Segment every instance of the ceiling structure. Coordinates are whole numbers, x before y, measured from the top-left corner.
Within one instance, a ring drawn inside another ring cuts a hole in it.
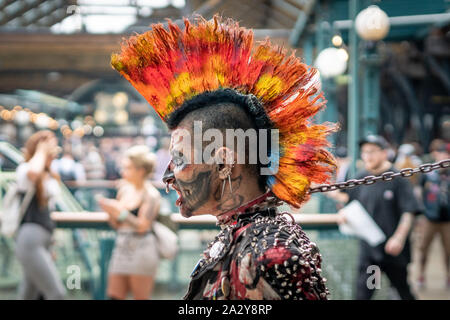
[[[59,23],[67,17],[74,14],[79,14],[84,17],[92,15],[135,15],[136,21],[128,28],[147,26],[152,23],[164,21],[165,18],[178,19],[184,16],[188,16],[194,12],[210,18],[215,12],[242,22],[244,26],[254,28],[275,29],[292,28],[299,14],[312,0],[249,0],[245,1],[235,0],[186,0],[183,7],[177,7],[170,4],[162,8],[152,8],[143,6],[142,3],[151,3],[151,1],[144,2],[135,0],[112,1],[114,0],[100,1],[54,0],[0,0],[0,27],[21,28],[33,29],[53,26]]]
[[[209,18],[218,13],[225,17],[230,17],[240,22],[242,26],[254,28],[257,39],[269,36],[276,41],[288,47],[288,37],[302,13],[307,13],[306,30],[313,35],[317,17],[323,15],[322,20],[345,22],[348,18],[348,0],[185,0],[185,6],[170,5],[160,8],[145,8],[140,0],[15,0],[0,0],[0,93],[9,93],[19,88],[37,90],[63,97],[67,97],[77,88],[89,81],[100,79],[118,80],[119,76],[110,66],[109,61],[110,54],[118,50],[121,39],[130,34],[147,30],[150,23],[165,22],[166,17],[176,21],[195,12]],[[83,28],[76,33],[66,34],[55,34],[50,29],[69,16],[75,14],[84,16],[104,14],[113,7],[117,15],[122,11],[135,15],[135,22],[125,27],[122,33],[94,34],[83,32]],[[445,0],[385,0],[378,3],[390,17],[406,15],[433,14],[446,12],[450,2]],[[429,35],[430,25],[421,25],[396,29],[390,32],[394,41],[412,39]],[[430,37],[427,46],[434,42],[439,44],[445,52],[448,35]],[[176,3],[172,0],[167,3]]]
[[[27,28],[47,28],[59,23],[73,13],[68,8],[73,5],[77,4],[77,0],[0,0],[0,26],[6,26],[12,28],[22,27]]]

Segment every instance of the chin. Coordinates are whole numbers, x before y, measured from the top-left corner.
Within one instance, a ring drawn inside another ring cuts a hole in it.
[[[179,211],[182,216],[188,218],[194,216],[198,216],[208,214],[206,213],[199,212],[199,210],[192,211],[191,209],[186,207],[183,205],[182,204],[179,208]]]
[[[186,218],[188,218],[194,215],[192,211],[184,206],[185,205],[181,205],[179,208],[179,211],[182,216]]]

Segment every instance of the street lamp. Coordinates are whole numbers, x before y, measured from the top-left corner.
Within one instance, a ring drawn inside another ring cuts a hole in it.
[[[363,135],[374,134],[378,134],[378,127],[380,114],[379,110],[380,98],[380,67],[382,60],[377,51],[377,42],[385,38],[389,31],[390,27],[389,18],[385,12],[375,5],[372,5],[363,10],[356,16],[355,23],[355,28],[358,35],[367,42],[363,45],[364,51],[360,59],[364,66],[363,73],[363,101],[362,105],[363,127]]]
[[[326,96],[327,100],[327,108],[325,112],[319,113],[319,121],[325,121],[338,122],[338,113],[336,99],[336,86],[334,78],[343,74],[347,69],[348,54],[344,48],[329,47],[320,52],[315,62],[315,66],[319,71],[320,73],[322,89]]]
[[[362,39],[372,41],[377,41],[381,40],[388,34],[390,27],[389,19],[386,13],[376,5],[372,5],[367,8],[363,10],[357,15],[355,23],[356,32]]]
[[[331,42],[332,40],[332,42],[335,47],[339,47],[343,44],[343,40],[341,36],[337,34],[333,36]]]
[[[339,49],[332,47],[324,49],[320,52],[315,62],[315,65],[319,71],[321,76],[325,79],[334,77],[343,74],[347,68],[347,64],[348,56],[345,49]]]

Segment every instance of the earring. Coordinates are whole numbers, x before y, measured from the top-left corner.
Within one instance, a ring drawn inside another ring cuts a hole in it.
[[[166,194],[168,194],[170,190],[169,189],[169,184],[170,183],[166,182],[166,190],[165,188]]]
[[[232,187],[231,176],[231,172],[229,172],[227,177],[229,182],[230,193],[233,193]],[[223,196],[226,183],[226,179],[224,179],[223,182],[221,195],[221,199]]]
[[[228,178],[230,190],[231,195],[233,192],[232,188],[231,173],[235,164],[234,161],[231,165],[231,167],[229,171]]]
[[[231,164],[231,168],[224,168],[224,174],[227,174],[227,176],[229,183],[230,193],[233,193],[232,186],[231,177],[231,173],[234,166],[234,162]],[[224,191],[226,182],[226,177],[223,181],[221,197],[222,199]]]
[[[224,191],[225,187],[226,181],[224,178],[222,186],[221,199],[223,196]]]

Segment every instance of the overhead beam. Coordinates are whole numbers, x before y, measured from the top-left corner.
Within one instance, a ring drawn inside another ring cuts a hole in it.
[[[433,75],[440,80],[441,83],[446,90],[448,95],[449,93],[450,95],[450,79],[447,73],[442,70],[445,70],[439,64],[437,60],[432,56],[428,54],[426,55],[425,56],[425,61],[426,63],[429,67]]]
[[[285,0],[285,2],[287,2],[292,5],[296,7],[300,10],[304,10],[305,6],[308,4],[309,0]]]
[[[282,0],[272,0],[272,8],[282,13],[288,18],[294,21],[296,20],[298,16],[301,12],[301,10],[294,6],[289,3]]]
[[[294,20],[291,19],[285,16],[282,12],[275,10],[272,9],[270,13],[269,18],[276,21],[279,26],[280,24],[280,26],[276,28],[291,28],[294,24]]]
[[[217,8],[219,6],[225,2],[222,0],[209,0],[207,1],[194,11],[194,12],[203,16],[211,16]]]
[[[401,26],[422,25],[440,23],[450,23],[450,13],[441,13],[439,14],[433,14],[415,15],[403,16],[389,17],[389,22],[391,27],[394,26]],[[352,20],[338,20],[333,22],[333,27],[339,30],[347,30],[351,28],[352,24]]]
[[[37,7],[41,4],[47,0],[35,0],[34,2],[30,3],[23,1],[22,0],[23,5],[20,9],[9,15],[7,15],[3,16],[0,20],[0,25],[4,25],[9,22],[19,17],[20,17],[28,11]]]
[[[4,0],[0,5],[0,11],[1,11],[11,4],[17,0]]]
[[[38,26],[46,27],[50,27],[60,22],[66,18],[68,16],[72,14],[67,13],[67,12],[66,8],[62,8],[55,11],[54,11],[49,15],[43,18],[35,24]],[[48,18],[45,20],[43,19]]]
[[[316,0],[309,0],[305,6],[303,11],[300,12],[298,16],[294,27],[291,33],[289,38],[289,42],[292,47],[298,47],[309,18],[316,4]]]
[[[26,26],[32,25],[33,24],[37,22],[41,19],[49,15],[57,9],[61,7],[61,2],[59,1],[51,1],[51,3],[49,4],[45,10],[42,8],[35,8],[38,12],[30,19],[28,19],[24,17],[21,18],[21,25]],[[50,2],[50,1],[47,1],[47,3]]]

